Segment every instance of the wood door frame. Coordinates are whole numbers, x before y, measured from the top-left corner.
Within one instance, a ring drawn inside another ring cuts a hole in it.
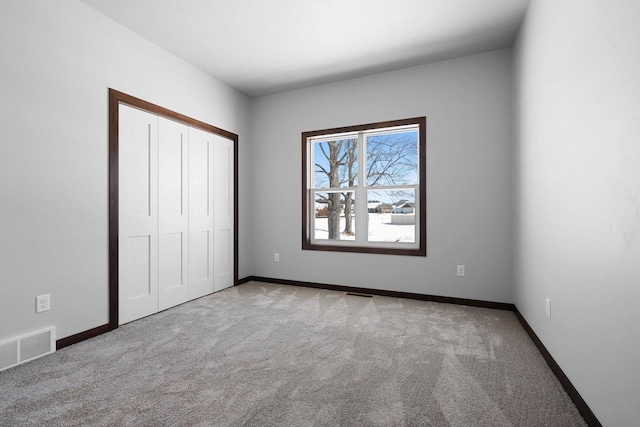
[[[238,172],[238,135],[173,111],[110,88],[109,89],[109,317],[108,330],[118,329],[119,321],[118,246],[119,218],[119,104],[127,105],[218,135],[233,141],[234,145],[233,187],[234,203],[234,221],[233,228],[234,250],[233,283],[238,284]]]

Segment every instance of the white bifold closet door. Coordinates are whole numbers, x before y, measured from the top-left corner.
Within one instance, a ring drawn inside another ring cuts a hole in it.
[[[188,246],[189,240],[189,178],[188,174],[189,158],[189,128],[185,125],[159,117],[158,129],[158,220],[158,310],[162,310],[187,301],[189,296],[188,268],[189,256]]]
[[[233,175],[233,141],[132,107],[120,105],[119,110],[119,324],[125,323],[231,286],[233,282]]]
[[[120,324],[158,312],[158,123],[158,117],[136,109],[120,106],[119,113],[119,219],[118,244],[119,318]]]
[[[214,291],[218,291],[233,286],[234,244],[234,236],[233,232],[234,224],[234,195],[233,180],[234,148],[233,141],[216,135],[214,147],[214,168],[216,175],[214,182],[214,280]]]
[[[193,299],[213,292],[213,185],[212,181],[213,163],[213,135],[197,129],[190,128],[189,141],[189,248],[190,255],[189,266],[189,297]]]

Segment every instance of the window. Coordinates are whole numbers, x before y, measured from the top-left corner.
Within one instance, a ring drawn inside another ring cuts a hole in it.
[[[302,133],[303,171],[303,249],[318,250],[426,256],[426,193],[425,189],[426,171],[426,117],[401,120]]]

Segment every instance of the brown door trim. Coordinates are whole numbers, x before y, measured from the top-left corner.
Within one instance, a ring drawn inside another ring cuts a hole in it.
[[[115,329],[119,326],[118,310],[119,306],[118,295],[118,236],[119,226],[118,222],[119,192],[118,185],[119,181],[118,168],[119,156],[119,122],[118,105],[124,104],[198,128],[224,137],[234,142],[234,168],[233,177],[234,199],[234,285],[238,280],[238,162],[238,135],[173,111],[110,88],[109,93],[109,324],[109,330]]]

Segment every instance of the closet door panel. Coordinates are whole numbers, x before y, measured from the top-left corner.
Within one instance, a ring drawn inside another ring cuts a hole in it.
[[[127,278],[128,288],[127,286],[126,298],[130,301],[146,297],[152,294],[152,273],[150,268],[153,256],[151,249],[151,235],[142,235],[140,236],[128,236],[126,240],[126,250],[127,256],[126,261],[129,266]]]
[[[189,299],[194,299],[213,292],[213,162],[213,134],[194,128],[189,128],[189,270]]]
[[[233,221],[234,217],[233,182],[234,148],[233,141],[216,135],[214,146],[214,224],[214,290],[218,291],[233,285],[233,244]]]
[[[119,105],[119,230],[118,234],[119,244],[118,260],[119,264],[119,323],[122,324],[157,312],[158,304],[158,245],[157,230],[158,224],[157,205],[158,201],[157,194],[157,144],[158,122],[157,116],[127,106]]]
[[[210,231],[196,231],[191,233],[190,251],[192,255],[191,257],[190,272],[194,283],[202,283],[208,280],[211,276],[210,267]]]
[[[188,300],[189,289],[188,274],[188,223],[189,219],[188,192],[188,127],[173,121],[163,118],[159,118],[158,153],[158,167],[159,267],[159,300],[158,309],[163,310],[182,303]]]
[[[159,237],[159,310],[163,310],[186,301],[188,294],[188,283],[186,279],[186,272],[183,267],[183,261],[187,255],[187,247],[185,244],[185,233],[180,232],[170,233],[164,232]]]
[[[205,220],[209,217],[211,204],[211,165],[210,161],[211,141],[207,136],[196,130],[190,128],[190,137],[189,146],[190,150],[189,165],[189,193],[190,199],[189,206],[193,220]]]

